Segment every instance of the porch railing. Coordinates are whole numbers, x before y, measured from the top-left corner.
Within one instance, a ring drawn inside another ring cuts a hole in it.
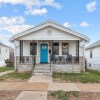
[[[79,57],[71,56],[67,57],[63,56],[59,56],[53,57],[51,56],[50,58],[51,62],[50,60],[51,64],[79,64]]]
[[[36,62],[36,56],[20,56],[22,57],[18,56],[16,57],[17,61],[17,64],[27,64],[34,65],[35,68]]]

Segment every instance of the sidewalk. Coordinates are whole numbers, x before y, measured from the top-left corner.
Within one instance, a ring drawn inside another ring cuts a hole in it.
[[[52,82],[52,77],[50,76],[32,76],[28,82],[0,82],[0,90],[21,90],[22,92],[17,96],[16,100],[33,100],[34,97],[34,100],[47,100],[47,92],[50,91],[55,91],[59,90],[68,91],[89,91],[94,92],[92,91],[99,92],[100,92],[100,83],[56,83]]]
[[[2,76],[9,73],[11,73],[15,70],[9,70],[11,71],[0,72],[0,76]]]

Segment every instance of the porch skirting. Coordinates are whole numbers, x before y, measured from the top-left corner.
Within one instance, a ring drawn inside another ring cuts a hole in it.
[[[50,69],[52,73],[53,71],[58,72],[64,72],[73,73],[71,72],[76,73],[77,73],[85,71],[85,58],[81,56],[80,58],[79,56],[79,64],[51,64],[51,69],[50,68],[50,64],[46,64],[44,65],[44,64],[36,64],[36,65],[34,69],[34,65],[31,61],[32,61],[32,57],[29,58],[29,62],[27,63],[20,63],[19,60],[20,62],[20,57],[16,57],[16,62],[15,67],[16,65],[15,70],[21,71],[19,72],[27,71],[31,71],[35,70],[36,67],[37,69],[39,65],[42,66],[40,67],[44,69],[46,67],[44,66],[46,65],[47,70],[49,70],[50,72]]]

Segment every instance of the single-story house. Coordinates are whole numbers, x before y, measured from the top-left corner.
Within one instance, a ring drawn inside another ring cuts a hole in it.
[[[0,67],[6,66],[5,60],[9,59],[10,55],[10,48],[6,45],[0,42]]]
[[[87,60],[87,68],[95,70],[99,70],[100,72],[100,40],[99,40],[94,43],[88,46],[85,50],[85,51],[86,55],[85,53]]]
[[[48,20],[36,26],[25,31],[20,33],[13,36],[10,41],[14,43],[15,49],[14,48],[15,64],[15,70],[21,71],[25,71],[40,70],[39,67],[40,65],[41,67],[41,69],[45,70],[45,68],[51,68],[52,71],[73,72],[78,72],[85,71],[85,57],[84,53],[85,49],[85,44],[90,41],[89,40],[85,35],[79,33],[67,28],[62,25],[59,24],[54,21],[50,20]],[[34,64],[34,56],[36,59],[36,64],[35,68],[33,68]]]

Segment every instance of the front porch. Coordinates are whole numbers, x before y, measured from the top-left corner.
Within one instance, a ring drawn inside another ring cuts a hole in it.
[[[16,67],[17,65],[16,69],[19,71],[31,71],[36,70],[34,71],[38,70],[38,72],[40,72],[44,70],[46,70],[46,72],[50,72],[49,73],[54,71],[59,72],[78,72],[78,73],[82,71],[83,69],[84,58],[80,52],[79,53],[80,47],[80,41],[78,40],[71,40],[67,41],[69,40],[62,41],[64,40],[54,41],[55,40],[51,41],[33,41],[23,40],[22,42],[22,40],[18,43],[20,43],[20,55],[18,56],[16,56]]]

